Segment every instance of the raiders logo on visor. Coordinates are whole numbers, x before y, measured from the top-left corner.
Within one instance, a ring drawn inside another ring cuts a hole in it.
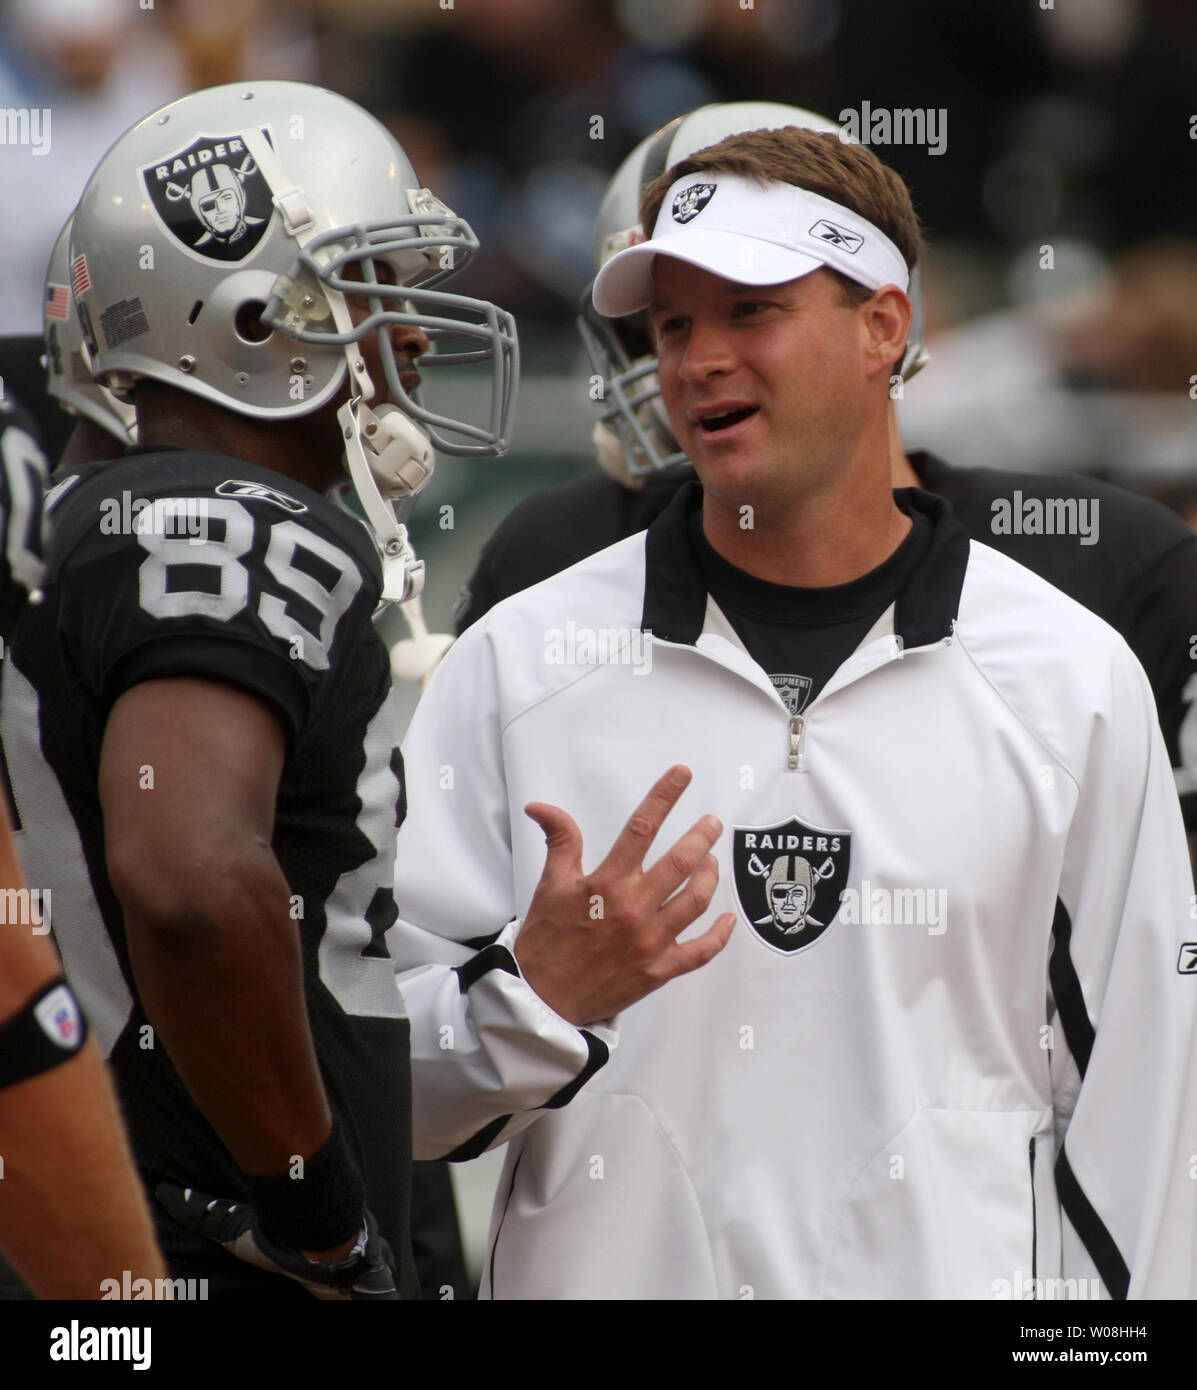
[[[206,259],[231,263],[244,261],[262,241],[273,215],[272,191],[239,133],[220,136],[198,135],[191,144],[165,159],[144,167],[140,172],[156,214],[164,226],[184,247]],[[269,131],[262,129],[262,136],[270,141]]]
[[[671,214],[674,220],[683,224],[692,220],[704,209],[716,190],[716,184],[694,184],[683,189],[676,194],[672,205]]]
[[[850,871],[851,833],[814,828],[792,818],[785,823],[761,827],[733,827],[733,860],[735,887],[741,910],[759,937],[772,948],[788,955],[806,948],[819,939],[835,919]]]

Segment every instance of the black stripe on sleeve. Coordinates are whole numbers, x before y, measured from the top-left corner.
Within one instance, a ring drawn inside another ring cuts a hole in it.
[[[588,1057],[580,1073],[538,1108],[555,1109],[564,1107],[590,1078],[609,1060],[609,1050],[606,1044],[585,1029],[578,1029],[587,1044]],[[480,950],[466,965],[457,968],[460,992],[464,994],[472,984],[493,969],[499,969],[519,977],[519,971],[513,958],[506,948],[493,945]],[[444,1157],[444,1161],[459,1162],[470,1160],[483,1153],[513,1117],[509,1112],[492,1121]]]
[[[606,1044],[584,1029],[579,1029],[587,1044],[588,1058],[580,1073],[543,1104],[539,1109],[558,1109],[569,1103],[581,1088],[609,1059],[609,1051]],[[444,1156],[444,1161],[463,1162],[480,1156],[497,1137],[512,1118],[512,1114],[508,1113],[493,1120],[451,1152]]]
[[[1129,1269],[1109,1231],[1083,1191],[1071,1169],[1063,1145],[1055,1166],[1056,1185],[1063,1210],[1094,1263],[1112,1300],[1123,1301],[1127,1300],[1130,1278]]]
[[[1084,1000],[1079,978],[1070,954],[1071,920],[1062,900],[1058,899],[1052,929],[1053,943],[1049,964],[1049,980],[1067,1043],[1083,1079],[1087,1069],[1095,1035]]]
[[[543,1104],[544,1109],[560,1109],[570,1102],[580,1089],[609,1059],[609,1051],[605,1043],[584,1029],[578,1029],[585,1041],[588,1049],[588,1059],[580,1074]]]
[[[465,994],[469,988],[481,978],[492,970],[499,969],[519,978],[519,971],[513,956],[505,947],[492,944],[477,952],[465,965],[456,968],[461,993]]]
[[[501,1116],[486,1125],[473,1136],[444,1157],[444,1161],[453,1162],[462,1162],[476,1158],[484,1152],[512,1118],[511,1113]]]
[[[495,942],[502,933],[505,928],[500,928],[493,933],[464,941],[462,945],[471,950],[479,951]]]
[[[539,1109],[559,1109],[569,1103],[581,1088],[609,1059],[609,1050],[605,1043],[584,1029],[578,1029],[587,1044],[588,1058],[580,1073],[542,1105]],[[444,1157],[445,1161],[460,1162],[476,1158],[485,1151],[512,1118],[512,1113],[507,1113],[490,1122],[473,1136]]]

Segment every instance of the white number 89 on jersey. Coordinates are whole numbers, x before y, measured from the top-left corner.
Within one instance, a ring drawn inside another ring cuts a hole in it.
[[[228,622],[253,603],[266,630],[291,646],[292,654],[315,670],[326,671],[337,625],[361,588],[362,577],[354,561],[337,546],[291,519],[272,522],[263,560],[266,568],[287,597],[263,591],[254,594],[250,570],[243,561],[254,547],[256,527],[266,525],[238,501],[222,497],[161,499],[139,513],[134,527],[140,545],[149,553],[139,569],[139,601],[145,612],[158,619],[198,616]],[[180,526],[182,519],[199,525]]]

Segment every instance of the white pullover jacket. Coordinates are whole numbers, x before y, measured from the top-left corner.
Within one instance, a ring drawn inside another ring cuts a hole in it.
[[[686,515],[701,493],[686,487],[651,528],[498,605],[451,649],[419,705],[404,746],[410,807],[396,848],[399,921],[387,936],[411,1022],[416,1156],[464,1158],[511,1139],[494,1215],[484,1293],[497,1298],[1192,1297],[1197,1149],[1197,923],[1181,816],[1146,677],[1114,630],[1027,570],[968,537],[943,500],[914,490],[908,501],[932,517],[933,543],[901,596],[796,720],[703,590],[686,541]],[[695,778],[657,837],[650,863],[706,811],[722,819],[719,889],[693,934],[730,909],[738,918],[728,947],[707,967],[670,983],[604,1026],[573,1028],[522,981],[511,948],[546,859],[543,835],[522,809],[532,799],[563,806],[581,827],[586,868],[595,868],[656,776],[680,761]],[[778,882],[810,885],[804,916],[774,916],[769,892]]]

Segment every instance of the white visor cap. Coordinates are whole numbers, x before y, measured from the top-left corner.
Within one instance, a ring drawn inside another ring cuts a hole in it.
[[[792,281],[822,267],[833,269],[874,291],[890,283],[907,292],[910,272],[899,249],[869,220],[823,196],[784,182],[759,183],[739,175],[706,172],[685,176],[672,185],[664,199],[651,238],[617,253],[600,271],[594,282],[593,301],[598,312],[607,317],[622,317],[648,307],[652,294],[652,265],[655,255],[669,255],[737,283],[764,286]]]

